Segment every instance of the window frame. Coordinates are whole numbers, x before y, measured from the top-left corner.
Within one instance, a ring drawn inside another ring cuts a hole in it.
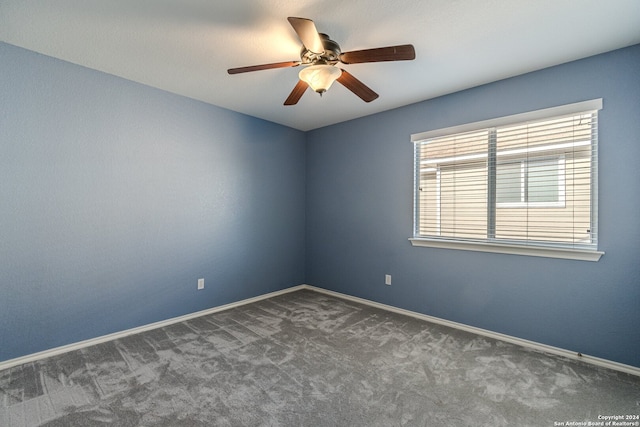
[[[476,241],[446,237],[427,237],[419,235],[417,218],[419,214],[420,204],[419,198],[420,174],[420,160],[417,154],[418,144],[422,141],[429,139],[489,128],[520,124],[525,122],[549,119],[565,115],[575,114],[602,109],[602,99],[595,99],[576,103],[507,116],[483,121],[418,133],[411,135],[411,141],[414,145],[414,188],[413,237],[409,238],[410,242],[414,246],[499,253],[590,261],[598,261],[604,253],[596,248],[568,247],[560,244],[548,243],[541,245],[529,242],[522,242],[496,241],[490,238]],[[597,162],[592,160],[591,181],[591,188],[593,193],[592,210],[591,214],[592,228],[597,231],[598,218],[597,213],[598,197],[597,188]],[[597,134],[593,148],[592,158],[597,158]],[[494,209],[500,209],[497,203]],[[527,207],[525,202],[521,207]]]

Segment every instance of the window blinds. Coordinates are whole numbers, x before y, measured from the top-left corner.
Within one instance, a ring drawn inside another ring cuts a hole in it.
[[[556,246],[595,250],[597,246],[596,208],[597,186],[597,109],[517,122],[503,119],[482,123],[485,127],[449,133],[440,131],[414,136],[415,150],[415,194],[414,237],[455,240],[485,241],[529,245]],[[516,119],[527,118],[520,114]]]

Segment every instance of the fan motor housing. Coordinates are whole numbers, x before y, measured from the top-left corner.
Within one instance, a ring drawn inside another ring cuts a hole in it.
[[[322,63],[334,65],[339,61],[339,57],[341,53],[340,47],[338,43],[330,39],[328,35],[323,33],[319,33],[325,52],[321,54],[317,54],[309,50],[303,46],[300,54],[301,60],[303,64],[315,64]]]

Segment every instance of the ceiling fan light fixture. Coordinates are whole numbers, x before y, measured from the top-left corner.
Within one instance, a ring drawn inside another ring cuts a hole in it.
[[[378,94],[348,72],[336,66],[337,63],[348,64],[411,60],[415,59],[415,48],[410,44],[342,52],[340,46],[325,33],[319,33],[313,21],[307,18],[289,17],[288,20],[302,43],[299,60],[232,68],[227,70],[229,75],[263,70],[303,66],[299,74],[299,80],[283,104],[289,106],[296,105],[309,86],[321,95],[329,89],[336,79],[342,85],[365,102],[370,102],[378,98]]]
[[[314,65],[303,68],[299,73],[299,78],[306,83],[316,92],[321,94],[325,92],[330,88],[334,81],[340,77],[342,73],[341,69],[332,65],[324,64],[317,64],[319,65]]]

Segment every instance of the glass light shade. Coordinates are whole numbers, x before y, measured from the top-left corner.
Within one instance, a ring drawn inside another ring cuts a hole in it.
[[[314,65],[303,68],[299,73],[299,79],[307,83],[315,92],[322,93],[329,89],[333,82],[341,76],[342,71],[338,68],[332,65],[321,64],[319,65]]]

